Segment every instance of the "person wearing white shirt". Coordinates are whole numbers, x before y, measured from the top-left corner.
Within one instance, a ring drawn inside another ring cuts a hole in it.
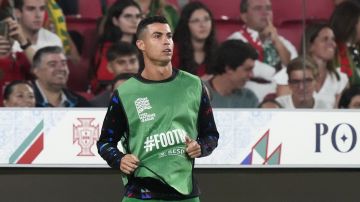
[[[266,94],[275,92],[276,86],[272,79],[275,73],[288,64],[291,59],[297,57],[297,52],[294,46],[287,40],[283,37],[278,35],[276,27],[272,24],[273,14],[270,0],[242,0],[240,5],[241,17],[245,25],[238,31],[229,36],[229,39],[238,39],[248,43],[256,49],[259,55],[259,58],[256,62],[254,69],[254,79],[253,79],[247,83],[247,87],[253,90],[261,101]]]
[[[41,48],[48,46],[58,46],[63,47],[61,39],[55,34],[47,30],[42,27],[44,23],[46,7],[46,0],[14,0],[15,15],[25,34],[29,41],[28,42],[32,44],[32,47],[35,51]],[[16,41],[13,45],[12,50],[14,52],[21,52],[23,49]]]
[[[335,67],[332,61],[334,57],[336,50],[335,36],[331,28],[327,24],[323,23],[314,23],[307,26],[305,32],[305,43],[307,54],[316,62],[319,73],[316,82],[316,88],[314,94],[315,97],[319,97],[328,102],[331,106],[336,107],[341,94],[348,84],[348,78],[346,74],[341,72],[340,69]],[[286,69],[282,70],[273,77],[278,86],[277,89],[277,96],[285,95],[290,93],[288,82],[288,76],[286,73]]]
[[[276,100],[283,108],[292,109],[300,108],[329,109],[334,107],[321,98],[314,96],[314,92],[316,87],[316,80],[319,75],[319,72],[315,62],[309,57],[298,57],[290,62],[287,68],[287,72],[289,79],[288,81],[291,92],[291,94],[278,97]]]

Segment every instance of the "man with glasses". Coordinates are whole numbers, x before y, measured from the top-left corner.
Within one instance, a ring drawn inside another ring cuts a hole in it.
[[[290,62],[287,68],[287,73],[289,78],[288,82],[292,93],[291,94],[279,97],[276,100],[285,108],[291,109],[300,108],[328,109],[333,107],[323,100],[314,97],[314,94],[316,86],[316,79],[319,73],[315,62],[311,58],[307,57],[298,57]]]

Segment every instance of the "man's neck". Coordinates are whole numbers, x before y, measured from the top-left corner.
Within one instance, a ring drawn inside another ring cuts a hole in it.
[[[142,77],[148,80],[157,81],[165,80],[171,77],[172,75],[172,66],[170,61],[167,65],[156,65],[156,64],[145,61],[145,67],[141,74]]]
[[[226,76],[222,75],[217,75],[211,80],[210,80],[212,87],[216,92],[222,96],[227,96],[232,94],[235,89],[229,81]]]
[[[23,28],[23,31],[26,37],[26,38],[30,40],[32,44],[37,44],[38,37],[39,33],[40,30],[36,31],[34,31]]]

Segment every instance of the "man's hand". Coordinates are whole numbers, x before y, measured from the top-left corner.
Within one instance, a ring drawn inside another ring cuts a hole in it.
[[[20,45],[23,45],[27,43],[27,39],[25,35],[22,30],[21,26],[18,23],[18,22],[10,18],[8,18],[5,21],[8,23],[9,27],[9,37],[19,42]]]
[[[268,24],[266,28],[260,33],[260,37],[262,40],[271,39],[272,43],[276,43],[278,40],[278,33],[276,28],[273,24],[269,16],[267,19],[267,24]]]
[[[127,154],[121,159],[120,170],[126,174],[130,174],[133,173],[138,166],[139,161],[137,157],[135,155],[129,154]]]
[[[196,158],[200,156],[201,154],[201,148],[199,144],[198,145],[197,141],[190,139],[187,135],[185,138],[186,150],[187,154],[191,157],[189,158]]]

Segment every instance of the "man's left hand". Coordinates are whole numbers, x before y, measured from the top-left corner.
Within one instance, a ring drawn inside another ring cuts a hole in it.
[[[201,154],[201,148],[197,141],[193,140],[187,136],[185,138],[186,142],[185,140],[186,147],[186,151],[190,158],[196,158],[200,156]]]

